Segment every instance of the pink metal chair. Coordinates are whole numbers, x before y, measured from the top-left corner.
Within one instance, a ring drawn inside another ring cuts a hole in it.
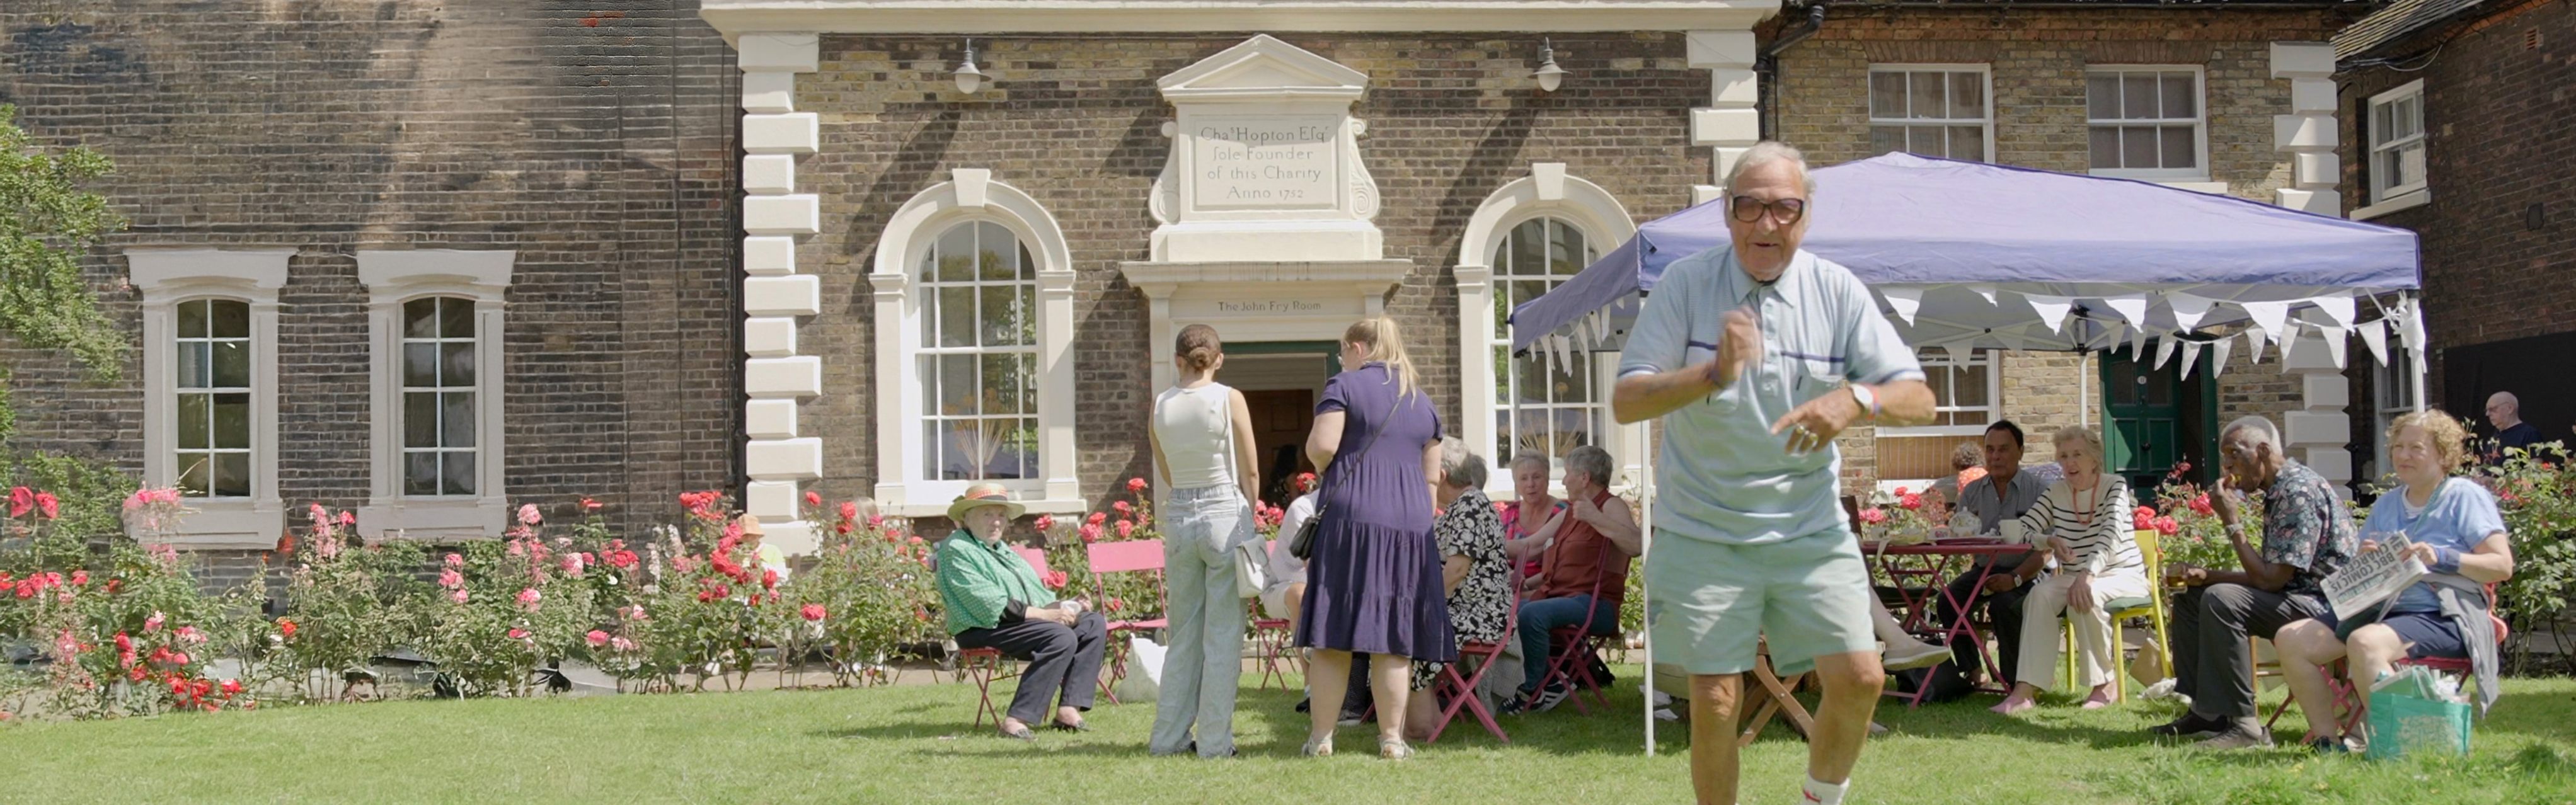
[[[1458,661],[1446,665],[1433,686],[1433,694],[1447,698],[1439,719],[1424,743],[1434,743],[1462,711],[1467,712],[1502,743],[1510,744],[1510,737],[1498,724],[1478,693],[1482,681],[1500,660],[1506,645],[1517,640],[1518,606],[1506,607],[1507,618],[1502,640],[1494,643],[1461,643]],[[1459,666],[1472,659],[1476,661],[1476,668],[1464,677],[1459,673]],[[1517,590],[1519,574],[1513,572],[1511,584]]]
[[[1601,684],[1591,671],[1592,660],[1619,634],[1615,625],[1607,632],[1591,631],[1590,626],[1604,602],[1600,596],[1605,578],[1596,578],[1584,620],[1576,625],[1558,628],[1550,632],[1551,653],[1539,689],[1543,691],[1550,684],[1562,680],[1573,687],[1568,699],[1574,704],[1579,714],[1588,715],[1589,709],[1584,701],[1587,692],[1604,710],[1610,706]]]
[[[1279,613],[1265,613],[1258,599],[1247,602],[1249,616],[1247,622],[1251,628],[1250,637],[1254,644],[1259,668],[1260,689],[1267,690],[1274,677],[1285,688],[1285,676],[1283,664],[1293,638],[1288,629],[1290,622]],[[1269,555],[1269,551],[1276,544],[1265,544],[1264,555]]]
[[[1086,554],[1095,583],[1095,598],[1104,603],[1108,598],[1103,582],[1110,573],[1149,572],[1155,575],[1158,583],[1165,565],[1162,540],[1134,540],[1117,542],[1095,542],[1086,546]],[[1119,637],[1123,634],[1164,629],[1168,626],[1168,618],[1159,616],[1145,619],[1107,621],[1107,629],[1110,639],[1104,661],[1110,672],[1100,683],[1105,697],[1113,704],[1121,703],[1114,694],[1114,685],[1124,677],[1126,645]]]

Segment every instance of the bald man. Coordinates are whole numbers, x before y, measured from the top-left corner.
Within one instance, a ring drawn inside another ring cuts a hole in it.
[[[2497,430],[2497,435],[2484,456],[2489,463],[2500,463],[2506,459],[2508,450],[2524,449],[2543,440],[2540,431],[2520,418],[2518,397],[2509,392],[2497,392],[2488,399],[2485,406],[2486,417]]]

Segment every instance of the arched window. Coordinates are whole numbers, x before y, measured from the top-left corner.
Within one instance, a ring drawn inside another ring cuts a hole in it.
[[[1494,403],[1496,460],[1507,461],[1520,450],[1538,450],[1559,458],[1577,446],[1601,444],[1608,427],[1606,391],[1599,385],[1598,356],[1580,350],[1562,355],[1536,348],[1518,358],[1510,354],[1510,311],[1572,278],[1598,257],[1597,248],[1569,220],[1538,216],[1512,227],[1496,246],[1492,258],[1495,315],[1489,343],[1497,376]]]
[[[946,480],[1024,479],[1041,477],[1038,471],[1038,346],[1036,265],[1028,250],[1005,226],[987,220],[954,224],[936,238],[919,262],[921,348],[916,355],[917,379],[923,395],[923,478]]]

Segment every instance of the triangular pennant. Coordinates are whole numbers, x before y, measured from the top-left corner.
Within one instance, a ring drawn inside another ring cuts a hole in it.
[[[2426,339],[2421,310],[2415,301],[2410,299],[2405,304],[2401,327],[2401,337],[2407,348],[2420,354],[2423,350]]]
[[[2145,344],[2148,338],[2149,334],[2145,327],[2141,325],[2131,330],[2130,338],[2131,356],[2132,361],[2145,361]]]
[[[2319,325],[2317,328],[2324,339],[2334,366],[2339,371],[2346,368],[2349,339],[2348,331],[2338,326]]]
[[[2213,300],[2180,293],[2171,293],[2166,295],[2166,299],[2177,321],[2177,331],[2187,332],[2193,330],[2212,308]]]
[[[2104,330],[2103,338],[2106,345],[2099,348],[2106,352],[2115,352],[2125,340],[2126,328],[2124,324],[2115,321],[2109,323]],[[2085,346],[2089,349],[2094,347],[2088,342]]]
[[[2286,332],[2273,336],[2277,357],[2284,373],[2289,373],[2293,371],[2290,357],[2304,335],[2301,329],[2293,327]]]
[[[1922,289],[1918,287],[1882,286],[1879,290],[1888,303],[1893,312],[1907,324],[1912,325],[1920,305]]]
[[[2250,325],[2242,334],[2248,342],[2249,356],[2249,365],[2259,363],[2264,353],[2264,346],[2271,338],[2264,328],[2259,325]]]
[[[2290,303],[2286,302],[2238,302],[2246,310],[2259,330],[2269,339],[2277,343],[2287,334],[2285,324]]]
[[[2222,338],[2210,343],[2213,377],[2223,374],[2228,364],[2232,351],[2235,338]]]
[[[1940,345],[1948,354],[1954,366],[1963,367],[1967,366],[1973,359],[1975,343],[1974,339],[1965,339]]]
[[[2347,327],[2351,326],[2356,316],[2356,301],[2352,296],[2327,296],[2315,298],[2311,302],[2338,326]]]
[[[2023,297],[2042,321],[2047,324],[2052,332],[2063,332],[2064,321],[2072,307],[2072,299],[2065,297],[2023,294]]]
[[[1997,289],[1993,284],[1967,284],[1966,289],[1979,295],[1990,305],[1997,305]]]
[[[2184,341],[2180,349],[2182,358],[2178,374],[2188,379],[2206,343],[2195,341]]]
[[[2386,320],[2377,320],[2360,324],[2358,331],[2364,344],[2368,349],[2377,365],[2384,366],[2388,365],[2388,351],[2386,325]]]
[[[2149,301],[2144,295],[2131,295],[2105,297],[2104,301],[2129,324],[2134,327],[2143,328],[2147,325],[2146,317]]]
[[[2154,364],[2154,368],[2161,370],[2176,353],[2179,339],[2167,338],[2159,341],[2158,350]]]

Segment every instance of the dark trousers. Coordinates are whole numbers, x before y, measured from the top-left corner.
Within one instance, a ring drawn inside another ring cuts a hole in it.
[[[2285,624],[2318,616],[2319,608],[2310,600],[2235,584],[2223,583],[2188,589],[2176,596],[2169,621],[2178,692],[2192,697],[2191,711],[2207,718],[2246,719],[2258,716],[2248,636],[2273,637]]]
[[[2032,585],[2025,583],[1999,593],[1988,593],[1978,587],[1980,573],[1972,571],[1953,579],[1948,586],[1948,596],[1939,601],[1938,612],[1944,624],[1953,624],[1982,606],[1992,627],[1982,630],[1997,643],[1998,683],[2009,685],[2018,663],[2024,603]],[[1974,680],[1982,676],[1981,645],[1963,635],[1951,641],[1956,670],[1967,679]],[[2012,566],[1998,565],[1994,572],[1997,576],[2010,574]],[[1964,611],[1950,602],[1954,599],[1968,603]]]
[[[1096,612],[1083,612],[1072,627],[1046,621],[1026,620],[993,628],[970,629],[954,635],[959,647],[990,648],[1026,663],[1006,715],[1031,726],[1047,715],[1049,701],[1054,698],[1060,706],[1088,710],[1093,703],[1106,643],[1105,619]]]

